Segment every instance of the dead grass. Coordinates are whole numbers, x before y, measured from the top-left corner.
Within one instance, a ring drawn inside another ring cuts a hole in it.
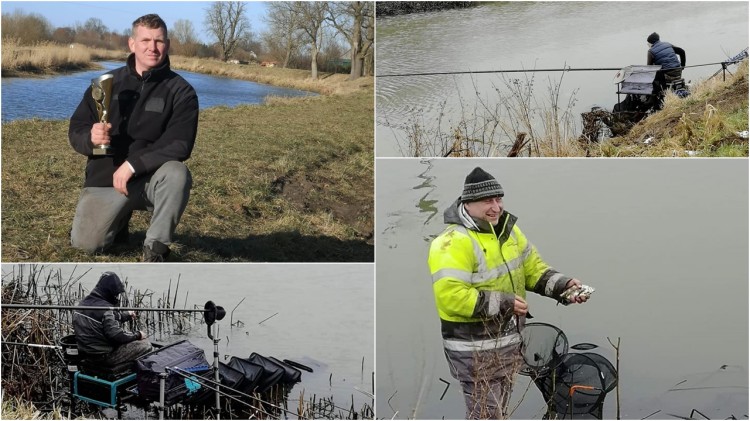
[[[625,136],[611,139],[600,146],[599,152],[604,156],[748,156],[748,140],[741,137],[736,133],[748,130],[748,61],[744,60],[725,82],[718,76],[695,85],[687,98],[682,99],[671,93],[666,96],[663,110],[650,116],[638,124]]]
[[[325,95],[336,94],[349,94],[364,89],[374,89],[374,81],[372,77],[364,77],[352,81],[348,80],[349,75],[343,74],[324,74],[317,80],[310,79],[310,70],[288,69],[277,67],[264,67],[257,64],[231,64],[216,60],[193,58],[178,56],[170,56],[170,61],[173,68],[217,76],[221,76],[284,87],[317,92]]]
[[[217,107],[200,112],[198,136],[192,158],[187,163],[193,174],[194,184],[190,201],[177,231],[171,259],[180,261],[373,261],[373,91],[362,89],[353,94],[312,97],[274,101],[265,106]],[[2,261],[136,261],[140,259],[140,242],[144,240],[149,214],[137,211],[131,223],[131,242],[104,255],[90,256],[69,247],[69,230],[83,178],[85,158],[74,152],[67,142],[68,121],[27,120],[4,124],[2,128]],[[39,132],[54,140],[45,148],[39,149]]]
[[[51,412],[42,412],[36,409],[33,403],[16,398],[9,398],[4,396],[2,404],[2,411],[1,416],[3,420],[44,420],[63,419],[63,415],[59,408]]]
[[[2,41],[2,76],[6,77],[48,74],[95,68],[99,67],[91,60],[122,58],[123,53],[114,52],[100,49],[91,49],[81,45],[65,46],[50,42],[46,42],[31,46],[21,46],[15,39],[5,38]]]

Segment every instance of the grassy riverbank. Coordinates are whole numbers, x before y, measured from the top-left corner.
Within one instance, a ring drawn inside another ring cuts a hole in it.
[[[595,156],[634,156],[657,157],[661,156],[734,157],[748,157],[748,139],[737,134],[748,130],[748,61],[744,60],[724,81],[720,75],[702,82],[692,88],[691,95],[682,99],[671,93],[666,97],[663,110],[650,116],[632,128],[626,136],[609,139],[593,152]]]
[[[349,82],[331,77],[329,87],[324,81],[310,82],[323,86],[319,91],[333,94],[297,99],[271,99],[263,106],[219,107],[201,111],[196,145],[192,157],[187,163],[193,174],[194,184],[190,201],[177,231],[171,261],[373,261],[373,81],[371,77]],[[85,158],[72,150],[67,141],[68,121],[25,120],[2,124],[2,261],[138,261],[149,217],[147,212],[136,212],[131,223],[131,238],[128,245],[116,247],[111,253],[92,257],[69,247],[69,230],[82,183]],[[234,74],[236,65],[225,64],[227,75]]]
[[[461,103],[462,116],[447,130],[441,127],[442,111],[436,125],[418,114],[402,125],[393,127],[404,132],[404,137],[395,139],[404,156],[511,156],[511,151],[534,157],[674,157],[748,157],[748,140],[745,133],[748,129],[748,60],[736,66],[730,66],[732,73],[724,81],[721,75],[697,83],[691,87],[691,96],[680,98],[671,93],[666,96],[664,108],[636,124],[626,135],[591,143],[579,141],[581,115],[573,113],[571,104],[575,102],[573,96],[567,104],[560,102],[560,82],[551,83],[547,88],[547,96],[538,102],[534,98],[534,78],[505,80],[497,90],[497,95],[489,102],[477,92],[477,96]]]

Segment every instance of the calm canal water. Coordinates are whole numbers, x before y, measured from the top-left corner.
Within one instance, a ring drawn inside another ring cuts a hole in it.
[[[290,399],[298,399],[303,389],[307,400],[315,394],[319,397],[333,397],[338,406],[349,408],[354,398],[355,409],[361,409],[363,404],[372,405],[372,399],[360,391],[372,393],[374,364],[374,305],[373,266],[369,264],[289,264],[281,265],[259,264],[171,264],[162,266],[134,264],[106,264],[84,265],[60,264],[44,266],[56,273],[60,269],[63,281],[83,275],[80,283],[90,291],[103,271],[113,271],[134,288],[154,291],[158,297],[167,291],[171,282],[173,294],[179,278],[178,308],[186,301],[188,309],[198,304],[201,308],[210,299],[227,310],[226,318],[218,323],[219,351],[221,355],[247,357],[253,352],[282,359],[291,359],[314,367],[314,373],[303,372],[301,381],[289,394]],[[187,336],[190,341],[204,350],[208,360],[212,361],[213,343],[206,335],[205,325],[199,325]],[[19,270],[19,265],[2,265],[3,279],[10,272]],[[230,326],[230,316],[243,322],[243,327]]]
[[[69,119],[82,99],[85,90],[89,85],[92,79],[125,64],[121,62],[101,62],[103,69],[92,71],[78,72],[67,75],[42,78],[2,78],[2,122],[36,117],[46,119]],[[267,96],[295,97],[299,96],[318,95],[315,93],[272,86],[241,80],[212,76],[180,70],[175,70],[193,86],[198,94],[200,109],[223,105],[231,107],[244,104],[262,104]]]
[[[655,31],[665,40],[686,50],[687,66],[720,62],[738,53],[748,46],[748,2],[612,2],[508,2],[486,3],[471,8],[379,18],[377,22],[377,75],[391,74],[485,70],[579,68],[618,68],[646,62],[648,35]],[[416,120],[428,130],[436,128],[438,115],[442,114],[442,131],[447,132],[461,120],[462,113],[473,115],[478,95],[490,106],[497,102],[496,86],[507,95],[503,78],[497,74],[377,78],[377,139],[376,152],[378,156],[403,156],[404,126]],[[559,102],[563,108],[573,96],[577,100],[573,108],[577,130],[581,130],[579,114],[597,105],[611,110],[617,99],[613,71],[571,72],[564,75]],[[508,80],[534,78],[535,99],[541,104],[549,103],[547,88],[549,81],[559,82],[561,72],[548,73],[510,73],[505,76]],[[686,80],[695,81],[709,77],[722,66],[714,65],[686,69],[683,74]]]
[[[459,384],[450,375],[444,355],[427,260],[430,241],[444,229],[442,211],[460,195],[465,176],[477,165],[494,175],[505,190],[505,209],[519,217],[518,224],[550,265],[597,289],[587,304],[564,307],[534,293],[526,296],[535,322],[550,323],[563,329],[572,345],[586,341],[600,346],[594,350],[615,362],[615,353],[606,338],[621,339],[620,378],[621,410],[623,419],[640,419],[659,410],[654,419],[672,419],[669,413],[687,417],[694,408],[715,419],[748,417],[748,161],[743,159],[663,160],[588,160],[584,159],[480,160],[450,159],[421,160],[379,159],[377,168],[376,309],[377,418],[462,419],[465,413]],[[515,386],[512,403],[524,399],[511,418],[541,419],[544,406],[541,394],[533,384],[525,395],[528,377],[520,377]],[[615,419],[616,400],[614,391],[606,397],[604,419]],[[666,392],[681,380],[689,380],[682,387],[719,387],[689,391]],[[446,386],[440,378],[451,382],[443,398]]]

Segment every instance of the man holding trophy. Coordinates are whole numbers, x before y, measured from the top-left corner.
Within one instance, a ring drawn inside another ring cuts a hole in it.
[[[130,54],[126,65],[92,81],[70,121],[69,140],[74,149],[87,157],[84,186],[79,199],[71,231],[71,244],[90,253],[103,252],[118,239],[126,238],[129,220],[133,210],[149,210],[152,214],[143,249],[143,261],[164,261],[169,254],[174,232],[188,202],[192,180],[190,172],[183,162],[190,157],[196,137],[198,120],[198,98],[192,86],[171,70],[168,56],[169,40],[165,23],[158,15],[150,14],[134,20],[129,41]]]

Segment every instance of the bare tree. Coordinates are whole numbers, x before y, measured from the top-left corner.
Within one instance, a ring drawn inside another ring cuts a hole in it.
[[[37,42],[49,40],[51,38],[52,26],[47,19],[38,14],[27,14],[20,10],[17,10],[11,14],[7,13],[2,13],[2,21],[0,26],[3,38],[7,37],[16,39],[22,44],[30,45]]]
[[[367,22],[365,34],[366,43],[368,47],[365,54],[364,73],[371,76],[374,76],[375,64],[374,44],[375,40],[375,12],[374,8],[371,4],[367,18]]]
[[[283,68],[288,67],[291,57],[299,48],[302,43],[302,33],[298,24],[298,16],[294,9],[294,3],[282,2],[268,2],[268,13],[264,19],[269,25],[269,29],[264,36],[266,44],[271,51],[280,51],[283,56]]]
[[[186,19],[180,19],[174,22],[173,28],[169,31],[171,39],[177,41],[182,44],[188,44],[197,42],[197,38],[192,22]]]
[[[197,36],[191,21],[184,19],[180,19],[174,22],[173,28],[169,31],[171,42],[171,50],[176,54],[181,54],[187,56],[195,56],[197,52],[198,48]]]
[[[354,1],[350,2],[328,2],[327,19],[348,41],[351,49],[351,63],[350,80],[358,78],[364,75],[365,71],[365,60],[370,51],[374,37],[374,11],[372,2],[362,1]],[[373,25],[372,34],[370,34],[368,26]]]
[[[293,9],[298,20],[299,28],[304,32],[306,41],[309,42],[311,59],[311,76],[314,80],[318,78],[317,56],[322,44],[323,33],[322,29],[326,21],[328,6],[327,2],[309,1],[297,1],[293,3]]]
[[[212,4],[206,11],[206,17],[204,21],[207,31],[217,39],[218,46],[221,51],[221,59],[225,61],[231,57],[240,39],[250,37],[250,24],[245,14],[246,5],[242,2],[225,2],[219,1]]]

